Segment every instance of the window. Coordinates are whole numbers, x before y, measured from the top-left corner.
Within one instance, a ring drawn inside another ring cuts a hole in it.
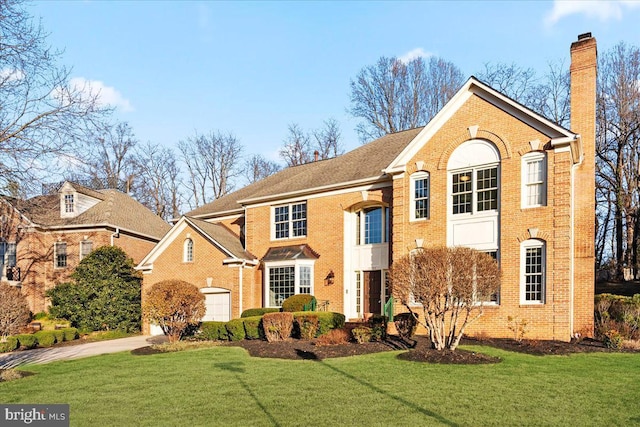
[[[411,195],[412,199],[411,206],[411,218],[414,220],[425,219],[429,219],[429,174],[425,172],[418,172],[411,177]]]
[[[64,194],[65,213],[73,213],[74,211],[74,195],[72,194],[66,194],[65,196]]]
[[[87,256],[91,253],[93,246],[93,242],[89,241],[84,240],[86,241],[81,241],[80,246],[80,260],[84,259]]]
[[[358,245],[379,244],[388,242],[389,234],[389,208],[383,207],[373,207],[357,212],[357,232],[356,241]]]
[[[273,213],[274,223],[274,235],[275,239],[284,239],[292,237],[301,237],[306,236],[307,230],[307,205],[305,201],[301,203],[297,203],[279,206],[274,207]]]
[[[482,302],[486,304],[499,304],[500,289],[498,289],[495,293],[491,294],[487,300]],[[498,251],[496,250],[493,250],[489,251],[482,251],[489,255],[495,260],[499,263],[498,256]]]
[[[63,268],[67,267],[67,244],[62,242],[57,242],[54,246],[54,264],[55,268]]]
[[[544,303],[545,299],[545,272],[546,258],[544,242],[532,239],[522,243],[521,248],[521,303],[526,304]]]
[[[268,280],[267,287],[269,297],[268,301],[269,307],[279,307],[285,299],[295,294],[313,294],[313,266],[309,263],[304,264],[298,263],[291,265],[267,265],[267,276]]]
[[[0,268],[1,264],[5,264],[7,268],[8,267],[12,267],[16,266],[17,260],[17,243],[0,242]]]
[[[546,158],[544,153],[533,153],[523,157],[522,167],[523,199],[522,208],[546,206]]]
[[[193,240],[189,238],[187,238],[184,242],[183,262],[193,262],[194,258],[193,247]]]
[[[356,274],[355,282],[356,288],[356,312],[359,315],[363,314],[362,313],[362,283],[361,272],[357,271]]]
[[[496,166],[481,168],[475,168],[470,170],[458,171],[452,174],[452,211],[454,215],[469,213],[475,213],[489,211],[496,211],[498,208],[498,167]]]

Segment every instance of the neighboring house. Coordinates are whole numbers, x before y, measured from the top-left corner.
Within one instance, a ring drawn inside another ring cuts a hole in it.
[[[26,295],[31,311],[35,313],[45,310],[48,304],[45,291],[67,280],[80,261],[94,249],[102,246],[111,245],[120,247],[137,263],[147,254],[171,227],[166,222],[129,196],[116,190],[93,190],[71,182],[65,182],[56,194],[43,195],[24,200],[0,196],[0,264],[2,280],[22,287],[22,292]]]
[[[585,33],[571,46],[571,130],[564,129],[472,77],[425,127],[387,135],[336,158],[291,167],[196,209],[183,217],[137,267],[145,273],[143,288],[165,279],[180,278],[197,285],[207,297],[207,319],[223,320],[238,317],[244,308],[279,306],[288,295],[310,293],[331,310],[344,313],[348,319],[364,318],[369,313],[380,313],[390,296],[385,275],[394,261],[418,248],[435,245],[466,246],[490,253],[499,261],[504,276],[499,293],[486,302],[485,315],[467,331],[497,337],[512,336],[508,317],[528,321],[528,338],[569,340],[574,333],[593,334],[595,178],[595,102],[597,53],[595,39]]]

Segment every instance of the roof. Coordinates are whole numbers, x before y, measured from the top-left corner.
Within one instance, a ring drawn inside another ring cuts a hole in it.
[[[300,245],[295,245],[280,247],[275,247],[269,248],[266,255],[262,259],[263,262],[276,261],[296,260],[301,259],[318,259],[319,255],[307,244]]]
[[[15,200],[9,202],[35,225],[45,228],[67,228],[93,226],[110,226],[138,234],[149,236],[159,240],[171,227],[168,223],[128,195],[113,189],[94,191],[74,184],[74,188],[82,193],[100,200],[97,204],[74,218],[60,218],[60,198],[58,194],[51,195],[37,196],[27,200]]]
[[[234,258],[243,259],[254,259],[257,258],[244,249],[238,236],[222,224],[218,223],[212,223],[197,219],[187,217],[186,220],[214,241],[220,246],[228,251]]]
[[[365,145],[337,157],[287,168],[264,179],[249,185],[239,190],[224,196],[187,213],[188,217],[204,217],[217,214],[239,212],[242,208],[242,204],[272,197],[306,192],[311,193],[323,189],[343,186],[365,180],[374,180],[387,179],[383,171],[418,134],[423,128],[417,128],[409,130],[386,135]]]

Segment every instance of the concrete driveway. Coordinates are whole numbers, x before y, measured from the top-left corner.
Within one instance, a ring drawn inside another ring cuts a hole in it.
[[[0,369],[10,368],[26,364],[41,364],[59,360],[75,359],[103,354],[125,351],[129,351],[134,349],[151,345],[154,342],[158,342],[159,337],[143,336],[135,336],[126,338],[73,345],[69,345],[57,347],[43,348],[0,354]]]

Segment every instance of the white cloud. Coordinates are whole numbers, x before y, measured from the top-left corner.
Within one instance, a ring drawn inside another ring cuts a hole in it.
[[[25,76],[23,70],[4,68],[0,70],[0,80],[5,81],[9,81],[22,80]]]
[[[565,17],[576,14],[583,14],[590,18],[597,18],[604,22],[612,20],[621,20],[625,11],[636,8],[640,8],[640,1],[635,0],[555,0],[553,4],[553,9],[549,12],[545,18],[545,22],[548,26],[552,26]]]
[[[416,48],[398,57],[399,60],[405,64],[415,59],[420,57],[424,58],[428,58],[433,55],[429,52],[425,52],[422,48]]]
[[[94,80],[88,80],[82,77],[71,78],[69,84],[69,88],[74,92],[80,92],[85,94],[88,96],[97,96],[97,100],[99,105],[113,107],[125,112],[135,111],[129,100],[123,97],[121,93],[113,87],[105,85],[102,81]],[[57,98],[64,97],[64,94],[62,90],[58,90],[53,96]]]

